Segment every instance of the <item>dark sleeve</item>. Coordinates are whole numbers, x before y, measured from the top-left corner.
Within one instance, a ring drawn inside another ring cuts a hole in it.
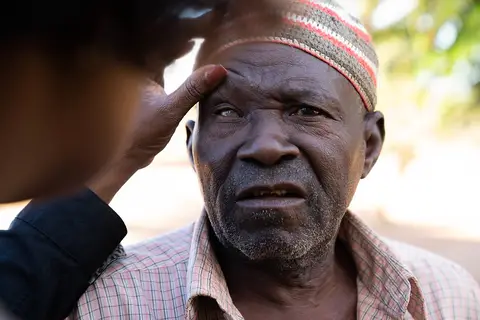
[[[21,319],[47,320],[63,319],[72,311],[77,301],[89,285],[89,281],[98,269],[120,243],[126,234],[126,227],[119,216],[90,190],[85,190],[76,195],[42,202],[33,200],[12,222],[9,230],[0,232],[0,298],[6,307]]]

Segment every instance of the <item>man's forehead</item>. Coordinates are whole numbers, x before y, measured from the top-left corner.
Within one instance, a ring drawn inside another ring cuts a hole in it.
[[[281,94],[291,98],[314,98],[318,101],[323,100],[330,103],[337,103],[342,96],[339,92],[345,92],[345,87],[349,87],[353,94],[357,93],[346,78],[326,63],[298,49],[280,44],[259,43],[240,46],[219,56],[217,62],[223,64],[229,72],[228,79],[222,87],[226,90],[240,90],[239,86],[272,91],[276,91],[271,93]]]
[[[298,60],[298,63],[294,63],[294,65],[303,65],[305,61],[319,61],[319,60],[297,48],[285,44],[264,42],[252,42],[230,47],[212,56],[213,60],[223,61],[227,62],[253,64],[260,66],[274,66],[275,64],[280,65],[284,63],[293,64],[291,63]]]
[[[227,50],[216,56],[212,63],[222,64],[235,77],[250,77],[275,76],[279,81],[287,78],[294,82],[291,86],[301,85],[301,82],[317,81],[320,79],[329,78],[333,80],[337,78],[345,78],[339,73],[326,63],[308,54],[301,50],[281,44],[265,43],[254,43],[243,45]]]

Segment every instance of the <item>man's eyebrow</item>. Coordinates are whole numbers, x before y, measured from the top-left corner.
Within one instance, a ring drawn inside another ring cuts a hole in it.
[[[237,76],[241,77],[245,77],[243,75],[234,68],[230,67],[226,67],[226,70],[231,73],[232,73]]]
[[[319,89],[313,90],[307,87],[286,86],[281,88],[282,98],[296,100],[314,100],[318,104],[326,105],[337,108],[341,108],[341,104],[339,100],[331,95],[328,91]]]
[[[326,111],[331,113],[335,117],[341,120],[345,117],[345,111],[340,100],[327,91],[320,88],[313,90],[307,86],[302,87],[292,86],[288,86],[288,88],[281,88],[286,90],[281,90],[282,94],[281,99],[286,102],[295,103],[303,103],[322,108]]]

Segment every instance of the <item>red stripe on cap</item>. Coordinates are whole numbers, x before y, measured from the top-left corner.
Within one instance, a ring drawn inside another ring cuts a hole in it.
[[[321,5],[312,1],[313,0],[299,0],[299,2],[301,2],[305,4],[313,7],[325,13],[334,17],[338,20],[340,21],[347,27],[356,33],[359,37],[368,42],[371,42],[372,40],[371,36],[367,33],[364,32],[364,31],[348,22],[339,15],[336,12],[329,8]]]
[[[289,24],[298,25],[310,31],[315,33],[328,40],[333,44],[338,47],[344,50],[356,59],[365,69],[372,79],[376,87],[377,83],[376,76],[374,70],[366,63],[364,59],[357,54],[349,47],[343,43],[334,38],[333,36],[326,33],[321,30],[310,25],[306,23],[292,20],[287,18],[284,18]]]

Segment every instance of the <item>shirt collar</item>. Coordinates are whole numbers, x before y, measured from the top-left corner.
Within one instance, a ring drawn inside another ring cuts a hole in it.
[[[426,308],[424,298],[417,280],[413,274],[396,256],[385,242],[371,229],[356,216],[350,212],[347,212],[343,220],[339,233],[339,238],[343,240],[350,249],[358,272],[358,283],[364,286],[373,297],[377,300],[380,307],[386,314],[393,318],[404,318],[407,311],[416,319],[426,319]],[[359,301],[359,309],[362,309],[362,301]]]
[[[358,285],[368,290],[367,294],[359,294],[358,307],[359,311],[366,308],[371,308],[372,300],[374,304],[388,316],[392,318],[404,318],[407,311],[416,319],[426,319],[426,309],[424,299],[416,278],[399,260],[384,241],[352,213],[347,212],[340,227],[339,236],[350,249],[358,271]],[[189,258],[187,274],[187,287],[188,297],[186,311],[187,319],[196,319],[199,308],[199,297],[207,297],[216,301],[221,310],[233,319],[242,319],[241,314],[233,303],[223,273],[215,255],[209,239],[208,225],[209,221],[204,210],[194,228]]]
[[[197,319],[196,313],[199,312],[198,297],[209,297],[216,301],[219,307],[227,314],[236,319],[241,319],[240,313],[233,303],[227,285],[224,275],[218,262],[209,239],[208,224],[209,222],[205,212],[203,211],[193,230],[192,241],[187,270],[187,287],[188,297],[186,309],[187,319]]]

